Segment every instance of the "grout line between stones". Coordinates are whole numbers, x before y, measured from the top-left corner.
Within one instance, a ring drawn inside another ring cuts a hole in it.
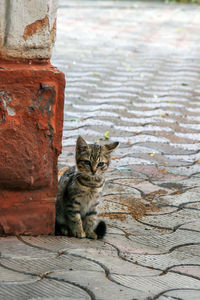
[[[45,278],[48,280],[53,280],[58,281],[65,282],[72,285],[80,288],[86,292],[90,297],[92,300],[96,300],[95,296],[92,291],[91,291],[86,287],[81,285],[74,282],[68,281],[68,280],[53,278],[55,277],[50,277],[47,275],[46,274],[43,278],[41,274],[36,274],[23,271],[16,270],[3,265],[0,262],[0,266],[4,268],[5,269],[13,271],[17,273],[23,274],[26,275],[30,275],[37,278],[35,281],[37,282],[39,277],[41,280]],[[22,284],[22,282],[18,283],[21,284]],[[26,284],[26,282],[23,283]]]
[[[125,257],[121,255],[121,252],[118,247],[112,244],[113,243],[106,242],[107,244],[113,246],[117,251],[118,257],[123,260],[132,264],[147,268],[147,269],[151,269],[161,271],[162,273],[162,270],[158,268],[151,267],[140,264],[125,258]]]
[[[71,253],[67,253],[66,251],[66,254],[76,257],[86,259],[88,261],[90,261],[97,264],[98,265],[102,268],[105,274],[105,277],[109,280],[110,280],[115,283],[120,284],[114,281],[114,280],[110,278],[110,271],[108,267],[107,267],[103,264],[95,260],[79,255]],[[25,241],[19,236],[18,239],[29,246],[43,250],[45,250],[52,253],[54,253],[56,252],[48,249],[47,249],[37,246],[32,245]],[[115,249],[116,249],[112,244],[111,246]],[[64,252],[63,255],[65,255]]]
[[[198,277],[188,274],[179,272],[177,271],[171,271],[170,268],[172,268],[177,265],[174,265],[164,270],[163,270],[159,268],[155,268],[150,266],[144,265],[140,263],[132,261],[129,261],[131,260],[125,258],[125,257],[121,255],[121,251],[119,250],[117,246],[115,246],[108,242],[105,242],[108,244],[113,246],[117,250],[118,256],[121,259],[128,262],[133,264],[136,265],[150,269],[156,270],[161,272],[161,274],[154,276],[162,276],[169,272],[178,273],[176,274],[182,275],[196,279],[200,280]],[[176,247],[173,247],[175,248],[171,251],[169,249],[169,252],[164,253],[152,254],[148,254],[151,255],[164,255],[170,253],[175,250],[176,250]],[[183,266],[186,265],[190,265],[192,264],[183,264]],[[185,246],[185,245],[181,245],[180,247]],[[109,275],[112,277],[112,274]],[[196,266],[194,263],[193,265]],[[186,245],[187,246],[188,246],[188,244]],[[199,242],[198,244],[200,244]],[[191,245],[190,243],[189,245]]]
[[[168,272],[177,273],[177,274],[186,276],[191,277],[195,279],[200,280],[200,278],[194,275],[189,274],[182,272],[173,270],[169,270],[171,269],[178,266],[178,267],[181,266],[199,266],[200,268],[200,264],[181,264],[179,265],[174,265],[167,268],[166,268],[164,272]]]
[[[147,226],[159,229],[163,229],[170,230],[173,232],[171,233],[175,232],[174,228],[166,227],[157,225],[153,225],[142,221],[137,219],[136,221],[137,221],[142,224]]]
[[[55,277],[49,277],[47,274],[46,279],[50,279],[60,282],[64,282],[70,284],[71,284],[82,289],[83,290],[90,296],[91,300],[96,300],[95,294],[89,289],[85,286],[83,286],[73,281],[74,282],[63,279],[58,279]]]
[[[127,185],[128,184],[123,184],[114,182],[111,180],[108,182],[111,183],[115,185],[124,186],[130,188],[134,190],[137,190],[141,195],[142,196],[146,195],[142,192],[143,191],[135,187]],[[122,177],[121,179],[123,179]],[[121,194],[120,192],[119,194]]]
[[[171,253],[176,250],[182,247],[196,245],[200,245],[200,242],[196,242],[198,243],[187,243],[178,245],[171,248],[170,248],[168,252]]]
[[[130,235],[134,235],[133,236],[135,235],[128,232],[123,229],[116,226],[111,225],[107,225],[110,226],[108,227],[115,228],[122,231],[125,235],[125,237],[129,240],[130,240],[129,237]]]
[[[160,299],[158,298],[168,292],[175,291],[184,291],[182,290],[189,291],[187,290],[192,291],[190,290],[196,291],[200,291],[200,289],[196,289],[190,288],[192,289],[187,288],[183,289],[185,288],[178,288],[174,289],[171,289],[160,292],[160,293],[153,297],[153,299],[151,298],[147,298],[147,300],[155,300]],[[184,300],[181,298],[173,297],[172,299],[180,300]]]

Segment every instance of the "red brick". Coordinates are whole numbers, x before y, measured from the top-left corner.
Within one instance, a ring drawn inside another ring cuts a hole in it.
[[[54,219],[55,213],[54,209],[57,185],[57,158],[61,151],[61,146],[63,119],[64,91],[65,83],[64,75],[49,63],[40,65],[2,63],[0,69],[0,169],[0,230],[8,234],[49,234],[54,232]]]

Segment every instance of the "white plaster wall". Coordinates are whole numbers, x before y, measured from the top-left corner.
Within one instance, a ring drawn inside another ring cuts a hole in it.
[[[25,59],[35,60],[48,59],[51,57],[51,51],[54,43],[55,33],[56,16],[58,5],[58,0],[0,0],[0,54],[2,58]]]
[[[2,46],[4,42],[5,30],[5,26],[6,26],[5,22],[6,8],[6,0],[1,0],[0,3],[0,46]]]

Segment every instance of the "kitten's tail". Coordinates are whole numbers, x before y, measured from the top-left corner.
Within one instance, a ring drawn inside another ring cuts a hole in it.
[[[61,232],[60,227],[57,221],[55,223],[55,235],[57,236],[58,235],[62,235]]]
[[[104,221],[100,221],[94,231],[97,235],[98,237],[98,239],[102,239],[105,235],[107,230],[106,225]]]

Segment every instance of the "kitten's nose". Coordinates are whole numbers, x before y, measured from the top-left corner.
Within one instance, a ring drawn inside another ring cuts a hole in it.
[[[91,170],[93,175],[95,175],[97,170],[96,168],[92,168],[92,170]]]

